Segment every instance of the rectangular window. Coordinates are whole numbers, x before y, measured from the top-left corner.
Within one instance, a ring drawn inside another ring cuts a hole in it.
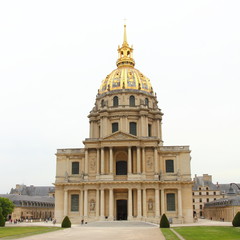
[[[72,162],[72,174],[79,174],[79,162]]]
[[[175,194],[173,193],[168,193],[167,196],[167,211],[175,211],[176,210],[175,203]]]
[[[149,137],[153,136],[151,134],[151,126],[152,128],[151,124],[148,124],[148,137]]]
[[[116,122],[114,123],[112,123],[112,133],[116,132],[117,130],[118,132],[118,123]]]
[[[130,122],[130,134],[135,135],[137,135],[137,126],[136,122]]]
[[[166,173],[173,173],[174,171],[174,161],[172,160],[166,160],[165,164],[166,162]]]
[[[73,195],[71,195],[71,211],[76,212],[80,211],[79,210],[79,195],[75,194]]]

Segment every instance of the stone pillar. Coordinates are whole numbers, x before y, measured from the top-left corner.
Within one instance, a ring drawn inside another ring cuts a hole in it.
[[[67,216],[68,214],[68,190],[64,190],[64,216]]]
[[[165,192],[164,194],[164,189],[161,189],[161,214],[162,216],[165,212],[165,195],[164,197]]]
[[[101,174],[102,174],[106,173],[104,172],[105,168],[104,163],[104,148],[101,148]]]
[[[101,201],[100,214],[101,220],[104,220],[105,218],[104,213],[105,215],[104,210],[104,189],[101,189]]]
[[[136,205],[138,205],[137,212],[137,216],[139,219],[140,220],[142,216],[142,208],[141,193],[141,189],[137,189],[137,200],[138,204]]]
[[[83,190],[80,190],[80,197],[79,206],[80,216],[82,219],[83,215]]]
[[[109,220],[113,220],[113,200],[114,202],[113,195],[113,189],[109,189]]]
[[[140,151],[140,147],[137,147],[137,173],[140,174],[141,172],[141,162]]]
[[[128,147],[128,174],[131,174],[132,172],[132,156],[131,147]]]
[[[100,190],[96,189],[96,216],[98,219],[99,215],[99,191]]]
[[[178,217],[181,218],[182,218],[182,202],[181,189],[178,189]]]
[[[146,189],[143,189],[143,217],[145,217],[146,219],[147,215],[147,202],[146,193]]]
[[[154,149],[154,157],[155,167],[154,171],[155,173],[159,173],[158,160],[158,152],[156,146]]]
[[[84,218],[87,218],[88,216],[88,191],[86,188],[84,191]]]
[[[110,147],[110,174],[113,174],[113,149],[114,148]]]
[[[88,174],[88,149],[85,149],[85,160],[84,167],[85,169],[84,170],[85,174]]]
[[[99,154],[100,156],[99,151],[99,149],[97,149],[97,161],[96,168],[97,166],[96,174],[99,175],[99,171],[100,161]]]
[[[160,212],[159,199],[159,189],[155,189],[155,217],[159,217],[160,216]]]
[[[146,165],[145,158],[145,149],[143,146],[142,151],[142,173],[145,174]]]
[[[128,220],[131,220],[132,218],[132,189],[129,188],[128,191]]]

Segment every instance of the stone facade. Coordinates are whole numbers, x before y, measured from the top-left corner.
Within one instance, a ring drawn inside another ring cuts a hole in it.
[[[222,198],[221,192],[218,185],[212,183],[212,176],[207,174],[203,174],[203,176],[199,176],[195,175],[193,189],[193,216],[200,217],[205,217],[204,214],[204,204],[210,202],[214,201],[218,199]]]
[[[67,214],[73,223],[84,221],[94,221],[101,220],[110,221],[114,220],[149,221],[159,223],[160,216],[164,213],[175,223],[192,222],[192,186],[190,166],[190,153],[189,146],[163,146],[161,126],[163,114],[158,107],[158,102],[149,80],[141,72],[134,68],[135,63],[132,57],[133,49],[129,47],[126,38],[126,28],[125,28],[123,45],[118,49],[119,55],[117,62],[118,68],[108,75],[99,88],[94,107],[89,114],[90,136],[84,142],[84,148],[74,149],[58,149],[56,154],[57,158],[57,163],[55,187],[55,196],[56,200],[55,211],[55,217],[59,223]]]

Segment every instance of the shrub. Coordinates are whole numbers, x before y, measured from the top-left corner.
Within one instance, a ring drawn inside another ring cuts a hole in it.
[[[5,219],[3,215],[2,214],[2,208],[0,208],[0,227],[4,227],[5,225]]]
[[[165,214],[163,214],[160,221],[160,228],[169,228],[170,226],[169,222]]]
[[[63,228],[71,228],[71,222],[68,216],[66,216],[63,220],[61,226]]]
[[[232,225],[235,227],[240,227],[240,212],[237,212],[237,213],[234,218],[232,222]]]

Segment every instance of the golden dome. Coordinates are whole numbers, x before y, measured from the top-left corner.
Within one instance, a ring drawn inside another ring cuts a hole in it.
[[[128,46],[127,40],[126,29],[126,25],[124,25],[124,37],[122,46],[118,48],[119,57],[116,64],[118,68],[114,70],[103,80],[99,90],[99,94],[102,94],[111,91],[123,89],[131,89],[140,90],[145,92],[152,93],[152,87],[149,79],[143,75],[140,71],[134,68],[135,62],[133,58],[132,57],[133,48]]]

